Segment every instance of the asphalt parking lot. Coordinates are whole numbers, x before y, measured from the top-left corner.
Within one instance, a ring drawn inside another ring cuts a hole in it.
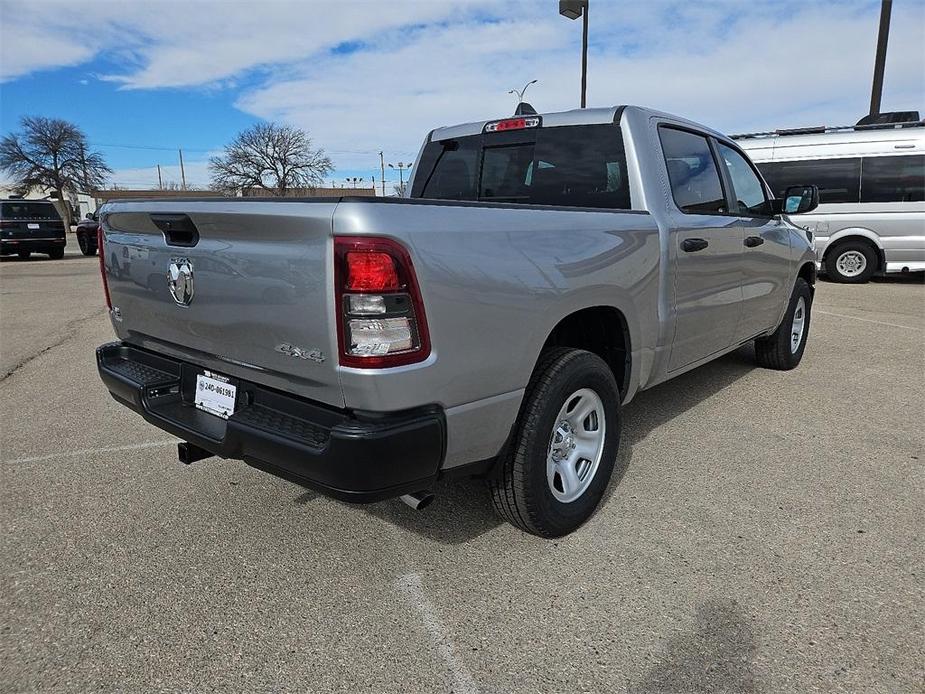
[[[111,400],[95,373],[94,347],[112,338],[99,284],[97,259],[80,257],[72,238],[64,261],[4,259],[0,266],[0,356],[2,629],[0,691],[23,691],[580,692],[696,692],[921,691],[925,682],[925,513],[925,284],[920,276],[883,280],[861,287],[819,282],[808,348],[801,368],[787,374],[756,369],[746,348],[639,396],[627,409],[618,470],[600,512],[577,533],[554,543],[525,535],[495,518],[479,483],[444,484],[431,508],[418,513],[395,501],[364,507],[344,505],[232,461],[208,460],[187,467],[176,462],[175,441]]]

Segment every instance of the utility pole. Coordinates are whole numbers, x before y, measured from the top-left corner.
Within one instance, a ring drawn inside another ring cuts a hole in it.
[[[159,164],[157,164],[158,182],[158,188],[162,190],[163,188],[162,178],[161,173],[161,169]]]
[[[381,176],[381,184],[382,196],[385,197],[385,168],[383,152],[381,150],[379,153],[380,158]]]
[[[182,149],[179,149],[179,160],[181,173],[182,189],[185,191],[187,188],[185,176],[185,172],[182,151]]]
[[[870,106],[870,116],[876,116],[880,114],[882,91],[886,54],[890,24],[892,0],[882,0],[879,28],[874,70]]]

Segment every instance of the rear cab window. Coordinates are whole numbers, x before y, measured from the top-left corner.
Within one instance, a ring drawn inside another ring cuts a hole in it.
[[[719,173],[713,153],[706,136],[671,126],[660,125],[658,130],[673,197],[678,209],[687,214],[719,214],[727,212],[726,201]]]
[[[624,146],[619,125],[600,124],[529,129],[482,134],[428,143],[422,155],[410,197],[450,200],[463,200],[627,210],[631,207]]]

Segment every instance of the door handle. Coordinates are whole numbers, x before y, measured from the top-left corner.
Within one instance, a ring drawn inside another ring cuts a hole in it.
[[[765,242],[763,238],[758,236],[750,236],[745,238],[744,243],[745,246],[750,248],[755,247],[761,245]]]
[[[689,238],[683,240],[681,243],[681,247],[684,252],[696,252],[704,249],[708,247],[708,241],[701,238]]]

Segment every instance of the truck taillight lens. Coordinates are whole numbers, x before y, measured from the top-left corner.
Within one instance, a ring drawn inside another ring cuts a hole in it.
[[[372,237],[339,236],[334,238],[335,291],[337,306],[337,330],[341,365],[364,368],[385,368],[423,361],[430,355],[430,344],[423,304],[410,256],[402,245],[391,239]]]
[[[105,266],[104,237],[102,225],[97,228],[97,251],[99,258],[99,263],[102,282],[107,307],[111,312],[112,306]]]

